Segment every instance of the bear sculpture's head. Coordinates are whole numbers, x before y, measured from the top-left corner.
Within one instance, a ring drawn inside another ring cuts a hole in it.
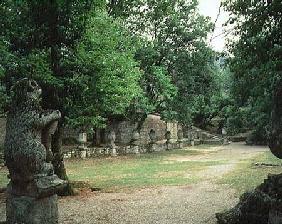
[[[37,83],[36,81],[25,78],[16,82],[14,86],[12,88],[13,95],[12,96],[12,102],[13,106],[19,108],[22,106],[34,106],[36,107],[40,105],[42,91],[40,87]]]

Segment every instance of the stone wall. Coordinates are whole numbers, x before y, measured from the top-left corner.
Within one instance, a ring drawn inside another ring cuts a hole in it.
[[[6,131],[6,118],[0,117],[0,150],[4,149],[3,148],[4,142]]]
[[[149,143],[150,142],[149,133],[151,130],[154,130],[156,134],[156,140],[159,141],[165,140],[165,135],[168,130],[169,132],[170,130],[172,139],[177,139],[177,133],[178,127],[177,123],[166,123],[165,121],[161,120],[160,116],[156,115],[148,115],[148,116],[143,124],[141,129],[140,132],[140,140],[143,145],[145,145]],[[137,125],[136,123],[133,123],[129,121],[119,121],[121,122],[116,122],[109,127],[107,127],[115,131],[116,135],[116,143],[122,145],[128,145],[130,142],[132,138],[132,134],[135,129],[136,129]]]

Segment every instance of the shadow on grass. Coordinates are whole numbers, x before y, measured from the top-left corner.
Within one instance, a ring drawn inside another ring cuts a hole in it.
[[[226,184],[235,189],[237,196],[242,194],[247,191],[253,190],[255,188],[260,184],[266,179],[268,174],[278,174],[282,172],[282,164],[281,160],[272,155],[271,152],[266,152],[256,157],[248,160],[241,160],[234,171],[225,175],[225,176],[217,182],[220,184]],[[258,166],[254,164],[271,164],[275,166]]]

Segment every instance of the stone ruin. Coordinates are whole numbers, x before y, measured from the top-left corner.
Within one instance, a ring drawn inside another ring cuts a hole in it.
[[[64,187],[66,183],[55,175],[53,171],[53,167],[50,161],[52,156],[50,150],[50,136],[54,131],[57,122],[61,116],[60,111],[45,111],[40,107],[41,89],[35,81],[24,79],[17,82],[13,88],[14,93],[10,109],[7,116],[6,136],[4,146],[4,152],[5,162],[9,172],[10,181],[7,187],[6,216],[7,220],[7,224],[58,224],[58,216],[57,197],[56,192]]]
[[[269,174],[267,179],[263,180],[265,181],[255,189],[242,195],[239,202],[235,207],[228,211],[221,213],[215,214],[219,224],[282,224],[282,174],[274,175]],[[269,142],[270,151],[278,158],[282,159],[282,100],[282,86],[278,86],[275,93],[273,100],[272,114],[271,131]]]
[[[81,142],[81,137],[78,138],[79,142],[79,147],[67,147],[67,149],[64,153],[64,158],[86,158],[104,156],[115,156],[119,155],[147,153],[158,152],[167,150],[180,149],[190,146],[202,144],[218,145],[223,144],[227,144],[225,139],[219,136],[214,135],[200,129],[191,126],[189,129],[185,129],[180,125],[176,123],[166,123],[158,118],[152,122],[152,115],[150,115],[141,130],[137,130],[135,125],[130,126],[125,129],[121,128],[125,126],[126,122],[122,122],[118,125],[109,125],[105,131],[105,142],[104,142],[98,146],[94,146],[85,139],[82,147]],[[81,133],[77,136],[87,136],[86,133]],[[151,121],[150,125],[148,121]],[[127,136],[124,138],[120,137]]]
[[[167,150],[184,148],[188,146],[192,146],[202,144],[225,144],[226,140],[222,136],[214,135],[195,127],[185,128],[177,122],[164,122],[159,115],[153,114],[149,114],[140,130],[137,130],[137,124],[130,121],[123,120],[113,122],[104,129],[96,129],[95,134],[95,146],[93,142],[89,142],[93,137],[88,135],[80,130],[69,127],[64,127],[64,138],[66,145],[64,153],[64,158],[79,158],[96,157],[102,155],[110,155],[114,156],[124,154],[136,154],[162,151]],[[3,128],[7,118],[0,118],[0,130]],[[170,138],[168,142],[166,137],[167,132],[170,132]],[[1,135],[0,136],[0,166],[1,162]],[[48,139],[51,133],[45,134],[44,138]],[[150,135],[150,131],[154,132],[153,141]],[[52,127],[44,127],[52,132]],[[47,149],[50,147],[42,140]],[[49,157],[49,152],[47,155],[47,162]],[[1,132],[5,136],[5,131],[2,132]],[[77,147],[73,146],[77,143]]]

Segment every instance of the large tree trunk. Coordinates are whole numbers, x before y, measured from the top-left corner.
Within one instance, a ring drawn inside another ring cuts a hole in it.
[[[271,126],[271,132],[269,142],[269,146],[272,153],[277,157],[281,159],[282,159],[282,82],[280,82],[275,90],[273,100],[272,112],[271,119],[272,119]]]
[[[61,179],[68,181],[68,179],[63,159],[62,146],[63,129],[62,122],[59,122],[57,130],[54,134],[52,138],[52,145],[53,159],[52,161],[54,169],[55,174]],[[62,191],[58,193],[59,195],[64,196],[74,195],[74,192],[70,184],[68,184]]]

